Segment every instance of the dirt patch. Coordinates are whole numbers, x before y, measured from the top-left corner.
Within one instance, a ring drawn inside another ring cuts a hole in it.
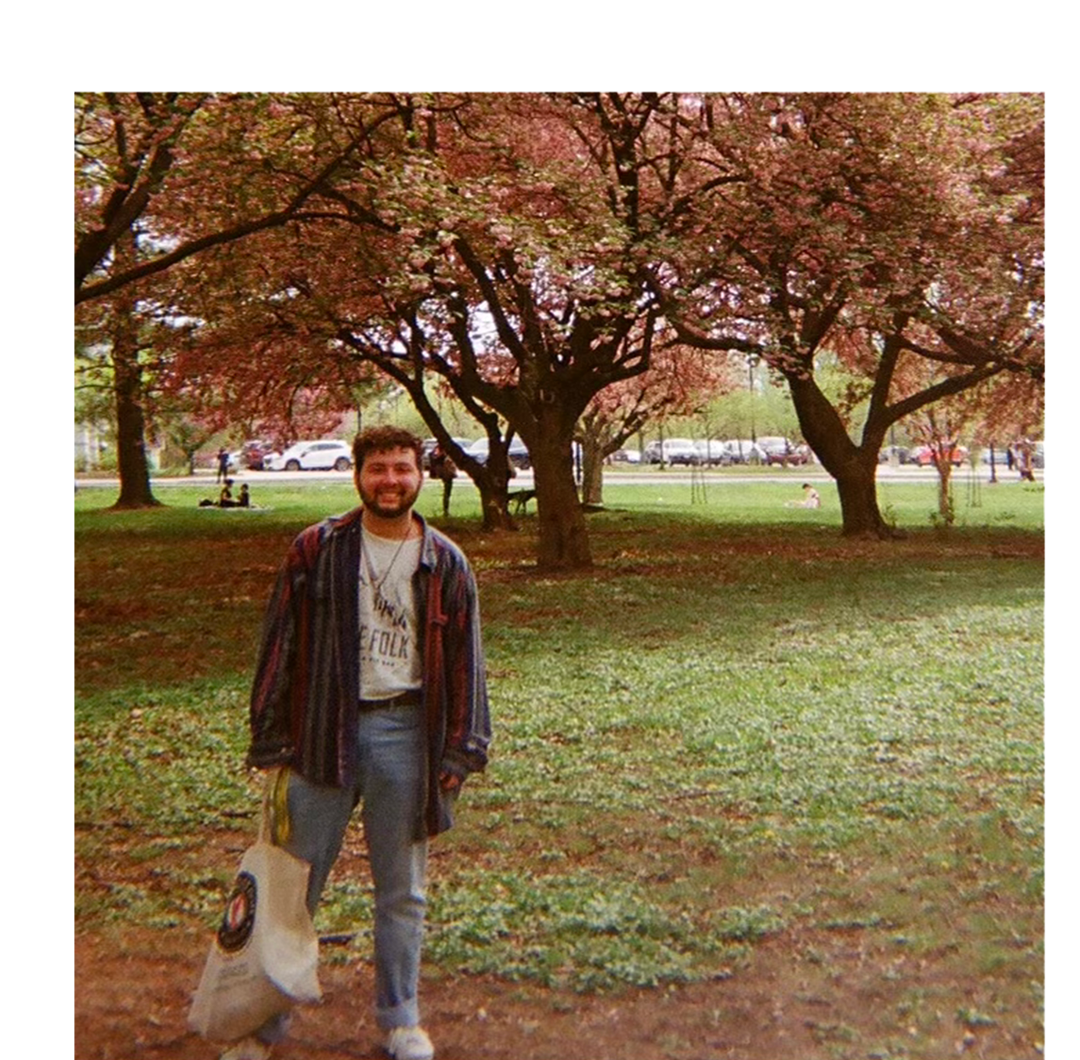
[[[827,1060],[865,1058],[972,1056],[990,1060],[1014,1060],[1041,1055],[1039,1036],[996,1023],[965,1022],[955,1012],[931,1013],[937,990],[955,995],[956,982],[939,983],[939,970],[925,960],[921,968],[888,967],[858,932],[816,932],[783,934],[756,947],[744,968],[716,981],[679,987],[584,996],[473,977],[426,979],[422,992],[425,1022],[436,1043],[439,1060],[625,1060],[722,1060]],[[218,1055],[216,1047],[187,1032],[185,1022],[191,991],[201,971],[207,941],[187,933],[128,930],[76,937],[75,1056],[80,1060],[200,1060]],[[275,1050],[275,1060],[368,1060],[382,1055],[371,1011],[372,973],[368,963],[323,965],[324,1002],[298,1013],[291,1038]],[[990,1006],[990,986],[973,978],[967,985],[974,1000]],[[929,1009],[904,1012],[901,1000],[914,986]]]

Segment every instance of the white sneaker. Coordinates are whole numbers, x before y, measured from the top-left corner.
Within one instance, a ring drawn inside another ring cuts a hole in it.
[[[221,1054],[220,1060],[268,1060],[271,1054],[271,1046],[254,1037],[246,1037],[234,1043]]]
[[[384,1046],[386,1053],[394,1060],[432,1060],[434,1053],[434,1048],[428,1036],[420,1026],[395,1028],[391,1031]]]

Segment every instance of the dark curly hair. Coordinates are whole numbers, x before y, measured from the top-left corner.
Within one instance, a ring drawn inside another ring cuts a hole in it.
[[[411,449],[414,453],[418,470],[422,468],[422,440],[407,430],[394,426],[384,425],[363,430],[355,437],[352,448],[354,466],[359,472],[368,453],[383,452],[399,448]]]

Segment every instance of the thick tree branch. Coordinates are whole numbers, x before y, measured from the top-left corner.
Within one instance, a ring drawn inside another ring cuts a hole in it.
[[[967,373],[951,377],[906,398],[891,406],[889,413],[889,422],[896,422],[918,410],[943,398],[960,393],[1006,370],[1004,364],[991,364],[976,368]]]
[[[75,305],[101,297],[143,278],[163,271],[175,264],[209,248],[234,242],[256,233],[281,226],[291,221],[303,219],[301,208],[317,192],[326,191],[329,177],[346,162],[376,126],[389,119],[390,115],[383,115],[350,139],[349,143],[329,161],[296,193],[282,209],[252,220],[185,242],[170,252],[137,265],[121,270],[112,276],[84,286],[87,273],[80,274],[78,255],[76,260]],[[95,266],[109,250],[107,246],[94,262]],[[128,230],[137,218],[136,213],[122,231]],[[138,212],[145,210],[148,195]]]

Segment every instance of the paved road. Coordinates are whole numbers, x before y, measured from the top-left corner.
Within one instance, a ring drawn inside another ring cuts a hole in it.
[[[696,476],[707,484],[733,484],[751,482],[791,482],[795,480],[819,483],[833,481],[819,464],[805,467],[784,469],[774,468],[751,472],[722,469],[693,470],[686,468],[621,468],[609,470],[605,478],[605,485],[632,484],[667,484],[680,481],[690,482]],[[235,481],[249,483],[253,491],[261,484],[269,485],[288,482],[351,481],[351,472],[320,471],[280,472],[246,471],[233,474]],[[894,482],[936,482],[938,476],[934,469],[903,465],[895,467],[884,464],[878,466],[878,480]],[[205,469],[192,476],[151,478],[154,490],[174,486],[204,485],[210,490],[216,489],[215,470]],[[80,489],[97,487],[118,488],[118,479],[112,478],[81,478],[76,481]],[[533,480],[532,471],[524,471],[514,479],[512,488],[530,488]],[[1000,466],[997,471],[998,482],[1019,481],[1017,473]],[[954,481],[959,484],[968,481],[973,472],[966,466],[954,470]],[[989,465],[980,465],[976,473],[981,481],[989,481]],[[457,483],[466,489],[473,486],[467,476],[461,475]],[[1043,481],[1043,470],[1036,470],[1036,480]]]

